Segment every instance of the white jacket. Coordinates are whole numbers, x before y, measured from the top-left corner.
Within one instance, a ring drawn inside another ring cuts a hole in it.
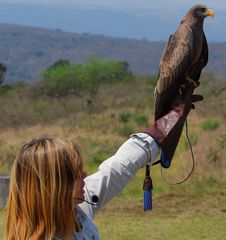
[[[85,199],[90,202],[92,202],[92,196],[97,195],[99,199],[98,205],[91,205],[85,202],[77,206],[78,217],[81,224],[82,228],[81,232],[75,233],[73,239],[76,240],[101,240],[98,231],[92,220],[96,213],[106,204],[114,197],[134,178],[135,174],[138,169],[143,167],[147,164],[152,165],[157,158],[157,156],[159,153],[159,148],[153,138],[146,134],[142,133],[138,133],[131,136],[118,150],[115,155],[114,155],[102,163],[99,167],[97,172],[89,176],[85,180]]]

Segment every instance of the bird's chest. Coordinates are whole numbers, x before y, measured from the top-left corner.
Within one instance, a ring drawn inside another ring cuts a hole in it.
[[[192,65],[196,63],[200,56],[202,50],[203,38],[203,34],[202,30],[200,34],[200,31],[194,31],[193,34],[193,59],[192,63],[193,63]]]

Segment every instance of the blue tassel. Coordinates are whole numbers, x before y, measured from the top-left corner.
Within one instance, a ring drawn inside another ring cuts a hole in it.
[[[146,168],[146,175],[144,181],[143,187],[144,193],[144,211],[148,211],[152,210],[152,191],[153,187],[152,180],[150,176],[150,172],[149,165],[147,165]]]
[[[148,211],[152,210],[152,191],[148,190],[144,190],[144,211]]]

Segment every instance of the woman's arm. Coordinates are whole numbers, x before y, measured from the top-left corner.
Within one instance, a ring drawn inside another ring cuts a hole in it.
[[[90,217],[93,218],[96,212],[112,199],[115,196],[133,179],[137,170],[142,167],[149,163],[152,164],[155,160],[159,152],[159,148],[153,138],[147,134],[143,133],[139,133],[131,136],[118,150],[115,155],[114,155],[102,163],[99,167],[97,172],[89,176],[85,180],[85,196],[86,200],[91,201],[93,196],[97,195],[99,199],[98,205],[95,206],[84,203],[80,204],[80,206],[85,213]]]

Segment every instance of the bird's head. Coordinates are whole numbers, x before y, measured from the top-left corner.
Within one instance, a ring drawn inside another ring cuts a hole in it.
[[[204,5],[198,4],[200,5],[196,5],[192,7],[188,13],[189,14],[190,14],[194,17],[198,19],[203,19],[208,16],[214,17],[212,16],[214,16],[214,12],[209,8]]]

